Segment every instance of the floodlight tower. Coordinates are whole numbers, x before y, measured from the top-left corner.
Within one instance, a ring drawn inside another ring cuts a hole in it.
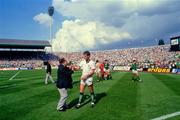
[[[51,44],[51,55],[52,53],[52,22],[54,11],[54,7],[52,6],[51,5],[48,9],[48,13],[50,17],[50,28],[49,26],[50,32],[49,30],[50,34],[49,33],[50,36],[49,37]]]

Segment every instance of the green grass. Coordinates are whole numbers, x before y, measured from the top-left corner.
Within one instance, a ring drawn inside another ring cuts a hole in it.
[[[127,72],[112,72],[113,80],[105,81],[97,83],[96,81],[94,84],[95,88],[96,100],[96,106],[93,108],[90,107],[90,99],[88,89],[86,89],[85,94],[85,98],[84,105],[80,109],[76,109],[73,107],[65,112],[60,112],[56,111],[56,106],[59,99],[59,94],[55,85],[56,84],[49,83],[48,85],[44,85],[45,71],[43,70],[34,70],[30,71],[22,71],[12,80],[8,80],[18,71],[0,71],[0,120],[37,120],[41,119],[46,120],[92,120],[92,119],[99,120],[147,120],[171,113],[175,112],[180,111],[180,75],[167,74],[163,74],[141,73],[141,78],[143,79],[143,83],[135,83],[131,82],[131,73]],[[74,84],[73,89],[69,90],[69,94],[68,103],[73,106],[77,103],[79,92],[79,84],[80,72],[75,72],[74,76],[73,74]],[[180,115],[175,117],[168,119],[170,120],[180,120]],[[53,70],[53,78],[56,79],[56,70]]]

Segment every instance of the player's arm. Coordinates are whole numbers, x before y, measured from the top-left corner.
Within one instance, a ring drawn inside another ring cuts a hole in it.
[[[72,69],[77,71],[81,69],[81,67],[77,65],[75,66],[73,66]]]
[[[74,67],[75,70],[79,70],[82,69],[83,64],[82,60],[80,63],[75,66]]]
[[[90,72],[85,75],[81,77],[81,80],[85,80],[89,77],[90,77],[94,74],[95,70],[95,68],[93,69],[91,69]]]
[[[91,76],[95,73],[95,67],[94,69],[90,69],[92,70],[87,74],[87,78]]]
[[[95,72],[95,64],[93,62],[91,65],[91,70],[89,71],[90,72],[85,75],[81,77],[81,81],[82,80],[88,79],[87,78],[92,76]]]

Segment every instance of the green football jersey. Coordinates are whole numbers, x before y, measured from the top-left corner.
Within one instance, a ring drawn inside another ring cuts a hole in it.
[[[131,65],[131,69],[133,70],[137,70],[137,65],[138,64],[134,63]]]
[[[177,68],[180,68],[180,62],[177,62],[176,65]]]
[[[106,63],[105,62],[104,67],[107,71],[109,69],[109,65],[110,64]]]

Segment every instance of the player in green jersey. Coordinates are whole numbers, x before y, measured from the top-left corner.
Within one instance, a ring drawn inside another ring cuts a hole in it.
[[[133,62],[131,66],[130,70],[132,70],[132,81],[134,82],[135,81],[142,82],[142,80],[140,78],[137,68],[137,61],[135,60],[133,60]]]
[[[105,76],[104,76],[106,80],[112,79],[112,77],[110,71],[110,65],[108,61],[109,60],[104,60],[104,68]]]

